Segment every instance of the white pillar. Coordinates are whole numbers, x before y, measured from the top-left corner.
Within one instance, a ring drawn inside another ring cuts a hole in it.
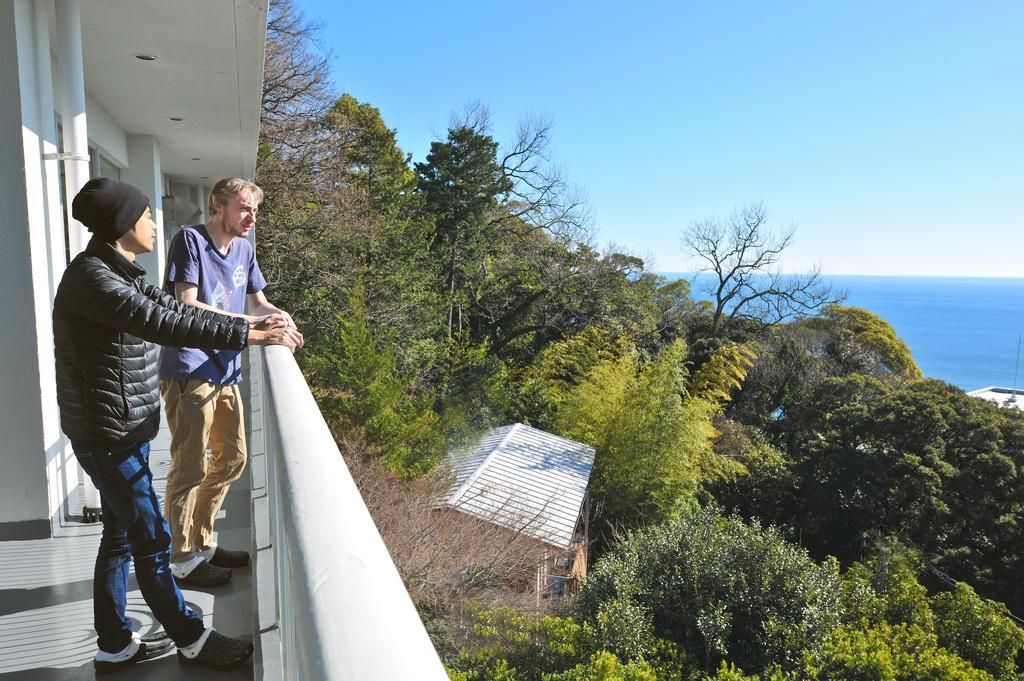
[[[152,253],[139,256],[137,262],[146,269],[148,281],[156,285],[161,285],[165,262],[165,254],[162,200],[164,186],[161,166],[159,145],[155,137],[150,135],[129,135],[127,139],[128,153],[128,166],[122,174],[122,179],[143,191],[150,199],[150,205],[154,220],[157,225],[157,235]]]
[[[72,216],[71,207],[74,198],[90,177],[90,166],[81,33],[80,0],[54,0],[56,26],[59,81],[59,103],[63,130],[61,156],[65,172],[64,203],[66,207],[67,223],[66,233],[69,258],[73,258],[84,249],[90,237],[88,230]],[[77,460],[66,447],[61,466],[61,492],[64,496],[77,486],[80,477],[83,482],[85,507],[97,514],[100,507],[100,494],[89,477],[80,474]]]
[[[53,477],[65,447],[57,416],[51,315],[55,280],[64,266],[63,227],[56,190],[55,159],[44,161],[44,156],[54,157],[56,152],[47,3],[34,3],[29,0],[8,0],[0,4],[0,137],[8,142],[0,169],[0,233],[5,244],[0,253],[0,369],[0,537],[49,535],[58,510],[52,507],[55,495],[46,482],[48,473]]]
[[[60,107],[63,130],[63,151],[65,167],[65,204],[68,208],[68,237],[71,258],[83,250],[90,236],[83,225],[71,216],[70,206],[74,197],[90,177],[86,107],[82,51],[80,8],[79,0],[55,0],[60,80]]]

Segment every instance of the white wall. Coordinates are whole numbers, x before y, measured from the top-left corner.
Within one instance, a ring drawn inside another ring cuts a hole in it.
[[[128,165],[128,149],[127,134],[123,130],[103,107],[86,93],[86,108],[90,141],[118,165],[123,168]]]

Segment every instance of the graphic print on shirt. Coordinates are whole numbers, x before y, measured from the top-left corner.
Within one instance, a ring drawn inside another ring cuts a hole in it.
[[[240,287],[244,287],[246,283],[246,272],[242,265],[238,265],[232,275],[232,282],[233,286],[230,293],[222,282],[218,282],[212,293],[212,299],[211,304],[217,308],[223,310],[227,309],[231,299],[234,294]]]
[[[215,307],[221,310],[225,310],[227,307],[230,300],[230,296],[222,282],[217,282],[212,294],[211,304]]]

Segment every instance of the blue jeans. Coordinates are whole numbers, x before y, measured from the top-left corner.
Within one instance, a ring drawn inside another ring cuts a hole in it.
[[[130,643],[132,630],[125,612],[130,561],[134,559],[137,582],[146,602],[171,639],[180,647],[197,641],[204,629],[201,617],[188,607],[173,578],[170,568],[170,533],[152,485],[152,474],[149,467],[149,442],[130,445],[102,446],[71,444],[77,459],[101,494],[103,530],[94,573],[94,621],[100,650],[117,653]]]

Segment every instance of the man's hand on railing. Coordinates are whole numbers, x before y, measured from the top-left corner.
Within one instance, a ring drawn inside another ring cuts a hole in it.
[[[278,328],[296,328],[294,323],[291,318],[287,313],[280,312],[261,316],[254,316],[250,315],[246,317],[251,329],[270,330]]]
[[[298,330],[293,327],[279,327],[266,330],[258,328],[254,328],[249,332],[248,341],[250,345],[283,345],[289,348],[293,352],[298,348],[302,347],[304,342],[302,334]]]
[[[290,314],[283,310],[279,310],[271,316],[280,317],[284,321],[285,325],[296,330],[297,326],[294,321]]]

